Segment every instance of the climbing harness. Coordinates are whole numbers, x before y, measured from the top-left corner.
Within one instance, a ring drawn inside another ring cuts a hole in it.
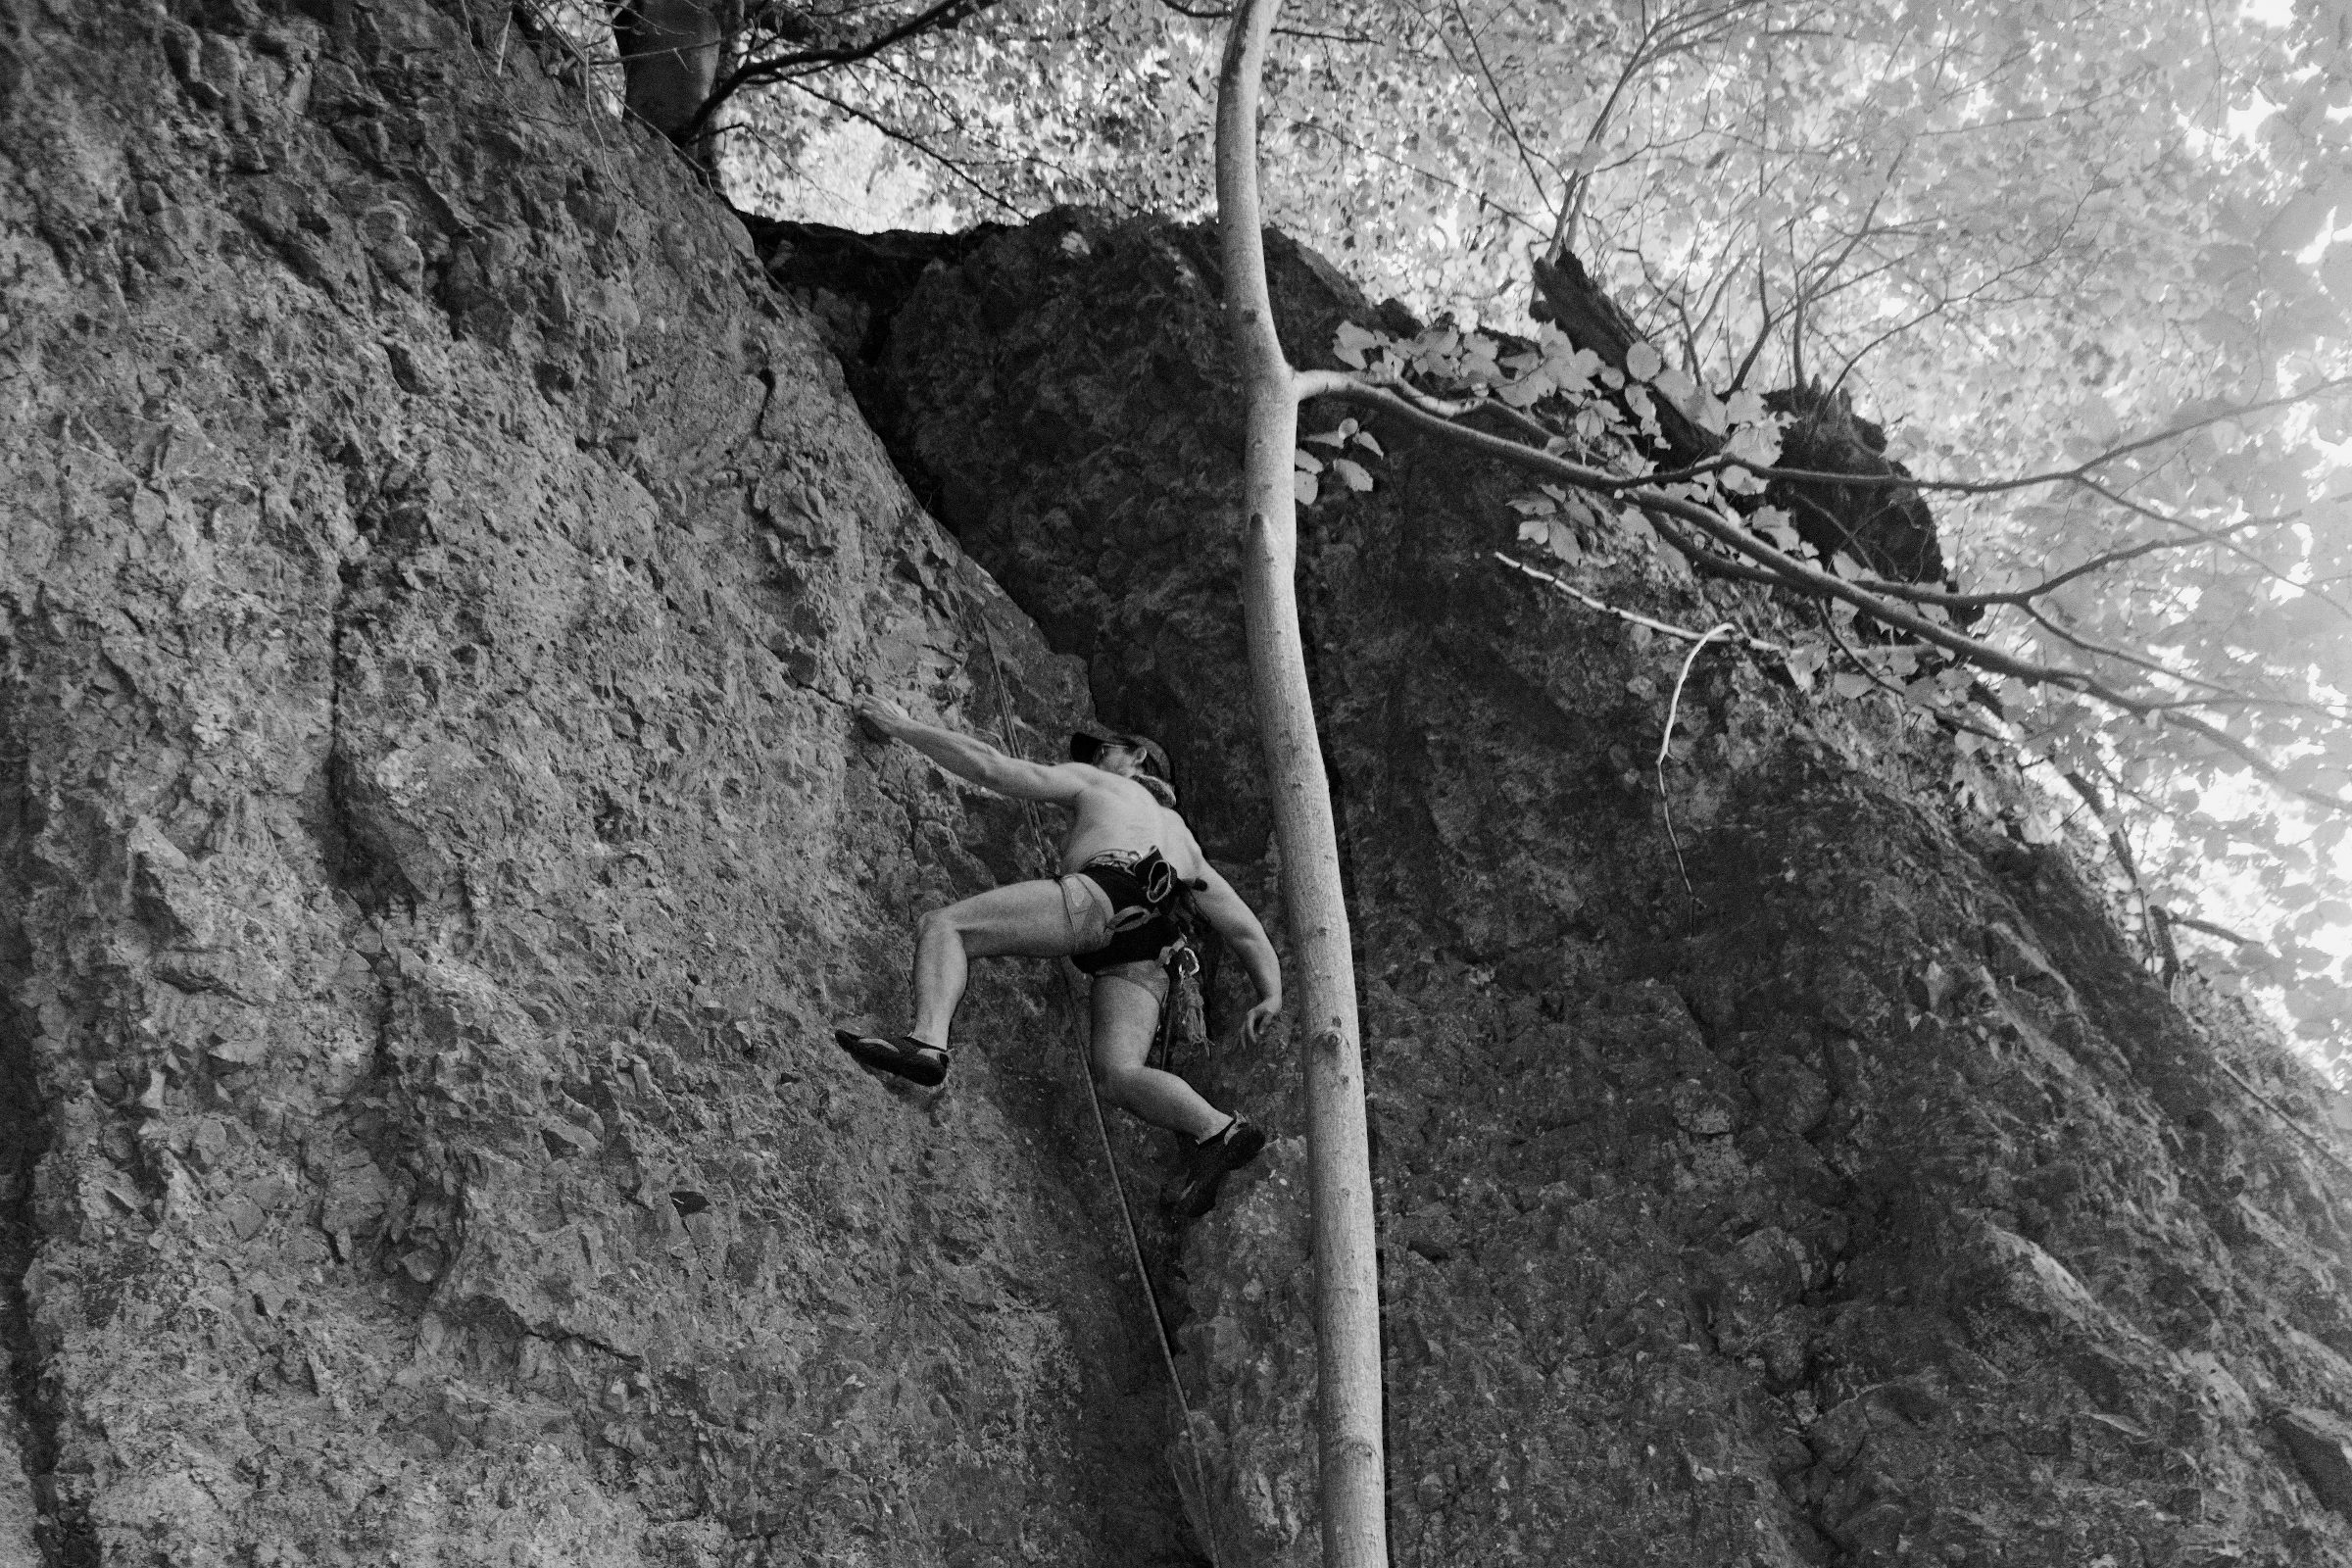
[[[1141,1247],[1139,1230],[1109,1137],[1098,1086],[1082,1055],[1080,1063],[1103,1157],[1122,1215],[1132,1267],[1151,1312],[1156,1345],[1180,1414],[1211,1567],[1218,1568],[1221,1558],[1216,1539],[1214,1516],[1200,1463],[1195,1417],[1169,1348],[1169,1329],[1152,1287]],[[1001,726],[1006,755],[1012,755],[1015,743],[1007,683],[993,629],[983,609],[978,615],[994,672]],[[1055,863],[1035,802],[1024,802],[1025,814],[1042,862],[1049,867]],[[1176,992],[1173,984],[1161,1009],[1160,1040],[1165,1039]],[[1175,952],[1192,962],[1187,974],[1198,973],[1198,959],[1179,932]],[[1063,981],[1073,1022],[1078,1017],[1077,1003],[1065,970]],[[1149,856],[1173,880],[1176,875],[1153,849]],[[1171,964],[1171,982],[1178,957],[1161,955]],[[1164,897],[1170,902],[1176,896],[1171,888]]]
[[[1093,858],[1075,873],[1094,881],[1111,903],[1110,941],[1103,947],[1071,958],[1081,971],[1097,976],[1125,965],[1153,960],[1163,969],[1166,981],[1153,1041],[1147,1054],[1147,1066],[1164,1067],[1180,1025],[1197,1019],[1200,1005],[1199,987],[1200,959],[1192,941],[1192,894],[1206,887],[1205,879],[1183,878],[1155,847],[1145,853],[1110,851]]]
[[[1090,859],[1075,873],[1097,883],[1111,904],[1110,940],[1105,947],[1073,956],[1072,963],[1091,976],[1123,964],[1152,960],[1166,964],[1173,950],[1187,941],[1177,919],[1180,906],[1188,898],[1194,884],[1178,875],[1156,847],[1139,856],[1128,852],[1109,852]]]

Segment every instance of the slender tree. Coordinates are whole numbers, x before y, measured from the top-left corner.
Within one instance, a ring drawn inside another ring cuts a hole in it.
[[[1252,687],[1281,855],[1284,907],[1301,980],[1298,1030],[1304,1038],[1317,1301],[1319,1466],[1325,1568],[1370,1568],[1387,1563],[1378,1276],[1355,984],[1334,819],[1308,688],[1295,590],[1297,536],[1294,466],[1298,384],[1278,341],[1266,277],[1258,189],[1257,120],[1265,44],[1280,0],[1245,0],[1231,25],[1218,83],[1216,176],[1227,321],[1244,383],[1244,604]]]

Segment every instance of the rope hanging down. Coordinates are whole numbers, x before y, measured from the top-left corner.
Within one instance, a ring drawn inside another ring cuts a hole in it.
[[[1085,1056],[1086,1039],[1067,966],[1060,971],[1074,1038],[1078,1042],[1081,1076],[1086,1085],[1100,1144],[1120,1209],[1132,1266],[1153,1323],[1155,1343],[1182,1419],[1185,1449],[1193,1470],[1194,1490],[1207,1541],[1210,1568],[1218,1568],[1220,1557],[1215,1537],[1214,1519],[1200,1463],[1194,1416],[1169,1348],[1169,1331],[1148,1274],[1135,1217],[1108,1134],[1098,1086]],[[977,612],[994,673],[1002,735],[1007,757],[1016,753],[1007,682],[992,627],[983,609]],[[1050,876],[1055,861],[1035,802],[1024,801],[1023,806],[1037,852]]]

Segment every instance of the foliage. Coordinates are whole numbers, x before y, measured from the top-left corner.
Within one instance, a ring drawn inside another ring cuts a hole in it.
[[[2129,719],[2063,683],[2002,685],[2003,730],[2026,758],[2083,780],[2135,860],[2145,901],[2206,926],[2177,926],[2206,973],[2276,988],[2309,1040],[2343,1040],[2345,915],[2346,703],[2352,702],[2352,511],[2345,499],[2352,254],[2352,14],[2337,0],[2228,12],[2142,0],[1612,0],[1577,10],[1507,0],[1302,0],[1290,8],[1269,68],[1264,138],[1268,218],[1442,324],[1433,336],[1381,349],[1431,391],[1575,405],[1603,369],[1537,332],[1533,363],[1502,364],[1492,336],[1453,325],[1482,318],[1524,335],[1528,259],[1572,245],[1645,333],[1640,395],[1692,404],[1762,463],[1773,431],[1748,395],[1813,378],[1858,393],[1912,469],[1952,486],[1933,494],[1965,589],[1999,596],[1976,631],[2031,664],[2064,664],[2173,707]],[[961,219],[1024,217],[1060,201],[1194,215],[1207,210],[1220,10],[1168,1],[1009,0],[954,27],[738,101],[727,113],[737,198],[752,206],[829,125],[853,120],[888,134]],[[1641,447],[1639,398],[1583,398],[1560,430],[1567,442]],[[1558,554],[1590,501],[1536,490],[1514,520]],[[1331,495],[1369,474],[1359,460],[1306,443],[1299,492]],[[1927,690],[1888,654],[1871,689]],[[1828,684],[1852,690],[1862,671],[1848,660]]]
[[[1970,596],[1872,579],[1842,552],[1826,574],[1800,562],[1801,542],[1785,511],[1752,503],[1762,474],[1788,479],[1792,469],[1762,466],[1778,444],[1774,416],[1749,392],[1723,401],[1680,381],[1667,391],[1662,358],[1651,345],[1633,344],[1622,374],[1546,327],[1535,347],[1505,354],[1494,340],[1441,325],[1407,342],[1343,323],[1332,351],[1358,373],[1322,372],[1314,392],[1373,405],[1557,480],[1516,500],[1520,541],[1572,564],[1583,557],[1598,515],[1625,503],[1624,522],[1649,521],[1701,571],[1748,577],[1822,602],[1821,631],[1842,664],[1823,690],[1840,700],[1883,696],[1954,733],[1954,792],[1986,808],[1996,797],[1976,760],[1988,748],[2049,768],[2080,800],[2114,855],[2119,906],[2142,926],[2151,962],[2170,980],[2179,968],[2178,933],[2184,928],[2245,950],[2258,946],[2161,898],[2174,890],[2148,881],[2112,789],[2134,797],[2145,757],[2128,758],[2115,780],[2113,729],[2077,735],[2065,721],[2034,727],[2054,703],[2176,726],[2203,748],[2168,758],[2176,772],[2211,785],[2216,770],[2247,767],[2329,812],[2312,836],[2323,850],[2340,839],[2347,801],[2310,784],[2205,717],[2264,703],[2248,695],[2266,671],[2238,650],[2240,689],[2179,677],[2146,661],[2105,661],[2130,666],[2120,678],[2098,659],[2029,662],[2016,650],[1969,637],[1964,625],[1988,603],[2036,614],[2109,560],[2055,574],[2010,594]],[[2300,912],[2269,950],[2207,961],[2207,975],[2232,990],[2252,980],[2275,987],[2306,1039],[2328,1038],[2343,1004],[2332,956],[2294,940],[2348,911],[2322,884],[2289,892]],[[1725,443],[1711,466],[1660,473],[1650,452],[1663,447],[1652,391]],[[2336,740],[2344,717],[2340,695],[2314,681],[2319,694],[2278,701],[2325,741]],[[1799,689],[1809,689],[1832,657],[1820,644],[1778,648],[1744,636],[1749,646],[1774,652]],[[2212,832],[2212,802],[2199,793],[2158,820],[2174,832],[2184,817]],[[1470,415],[1507,411],[1525,445],[1469,429]],[[2057,836],[2047,813],[2031,811],[2013,825],[2033,842]],[[2012,676],[2001,700],[1987,696],[1978,672]],[[1886,630],[1904,630],[1919,642],[1877,642]],[[2265,868],[2309,851],[2288,845]],[[1743,537],[1734,518],[1741,511],[1757,539]],[[2225,851],[2206,844],[2207,869]],[[2131,456],[2111,451],[2102,466]]]

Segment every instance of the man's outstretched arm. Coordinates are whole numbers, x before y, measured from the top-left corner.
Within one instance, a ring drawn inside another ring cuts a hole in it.
[[[1206,887],[1195,894],[1195,907],[1239,957],[1256,989],[1259,999],[1245,1020],[1245,1037],[1254,1042],[1283,1005],[1282,983],[1278,958],[1266,931],[1248,905],[1203,858],[1201,864]]]
[[[1082,793],[1086,782],[1072,771],[1012,758],[982,741],[946,728],[911,719],[896,704],[869,695],[858,700],[856,710],[860,720],[874,733],[908,744],[945,768],[982,786],[1014,798],[1065,805]]]

